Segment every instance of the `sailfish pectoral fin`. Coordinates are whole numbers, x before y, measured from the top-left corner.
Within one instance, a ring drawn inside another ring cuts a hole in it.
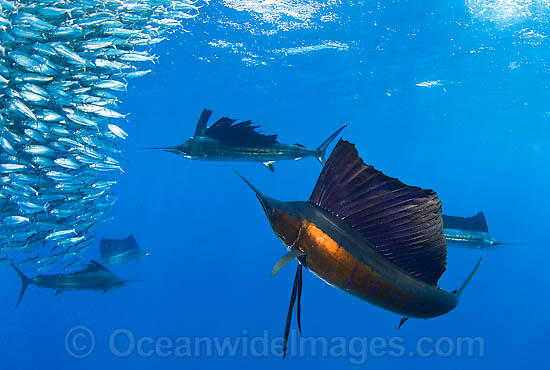
[[[277,261],[272,270],[271,277],[273,277],[277,274],[279,270],[295,258],[300,257],[304,255],[304,253],[297,249],[292,249],[292,250],[284,255]]]
[[[275,170],[273,165],[274,161],[266,161],[268,162],[263,162],[263,165],[273,173],[274,171]]]
[[[292,313],[297,294],[298,287],[298,283],[301,282],[301,264],[299,264],[294,281],[292,293],[286,321],[284,334],[283,351],[283,359],[285,358],[288,339],[291,321]]]

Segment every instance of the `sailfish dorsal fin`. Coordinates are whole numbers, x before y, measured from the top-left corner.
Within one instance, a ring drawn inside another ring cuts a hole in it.
[[[126,239],[101,239],[99,248],[101,258],[107,258],[135,249],[140,249],[135,239],[131,233]]]
[[[470,217],[463,217],[451,216],[443,215],[444,228],[484,232],[489,232],[486,220],[483,212],[479,212],[475,215]]]
[[[310,199],[311,202],[331,212],[357,231],[384,256],[413,276],[430,284],[436,284],[446,268],[446,245],[441,214],[441,203],[434,191],[406,185],[395,178],[389,177],[363,162],[353,144],[340,139],[323,169]]]
[[[226,117],[222,117],[211,126],[207,128],[203,135],[219,140],[221,142],[232,145],[241,146],[271,146],[277,143],[277,135],[265,135],[257,131],[258,126],[254,124],[249,120],[234,124],[237,120]]]
[[[109,270],[101,264],[94,260],[90,260],[90,262],[87,266],[85,270],[87,272],[101,271],[105,271],[110,273],[111,271]]]
[[[207,123],[212,113],[212,111],[207,109],[203,109],[203,110],[197,124],[194,136],[203,136],[207,128]]]

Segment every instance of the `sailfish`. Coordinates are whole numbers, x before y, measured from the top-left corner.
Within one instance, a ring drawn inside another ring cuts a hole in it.
[[[100,258],[97,262],[103,265],[113,265],[123,263],[132,260],[138,260],[145,256],[149,256],[150,252],[140,249],[133,235],[131,234],[125,239],[101,239],[100,244]]]
[[[272,272],[272,276],[285,264],[296,258],[298,262],[284,334],[283,358],[285,354],[294,304],[297,298],[297,315],[298,327],[301,333],[300,317],[301,313],[302,269],[306,268],[325,282],[367,302],[402,316],[398,329],[409,318],[427,319],[445,314],[457,306],[459,298],[480,265],[481,258],[462,286],[452,292],[444,291],[436,285],[446,268],[446,247],[441,210],[442,205],[434,191],[407,185],[394,178],[389,177],[363,162],[353,144],[340,139],[324,167],[308,201],[280,201],[266,196],[245,179],[241,177],[254,191],[274,231],[289,251],[276,264]]]
[[[16,306],[21,303],[22,298],[28,286],[32,284],[42,288],[47,288],[55,290],[55,296],[64,291],[69,291],[92,290],[103,291],[104,295],[108,291],[122,287],[131,282],[137,282],[137,280],[126,280],[119,277],[97,262],[92,259],[85,269],[71,273],[46,275],[39,275],[33,278],[28,278],[18,267],[11,263],[11,265],[21,279],[22,285]]]
[[[489,231],[485,217],[484,212],[478,212],[475,216],[465,217],[443,215],[444,232],[447,242],[451,245],[472,249],[491,249],[499,246],[510,245],[520,245],[523,243],[511,243],[498,241],[492,237]]]
[[[254,124],[249,120],[234,124],[237,120],[226,117],[222,117],[208,128],[207,123],[213,111],[204,108],[199,119],[193,136],[183,143],[175,146],[163,147],[152,147],[143,149],[159,149],[179,155],[189,159],[212,161],[250,161],[263,163],[270,171],[274,171],[273,163],[280,160],[298,160],[305,157],[315,157],[321,164],[325,163],[326,149],[330,144],[347,125],[342,126],[315,149],[310,149],[298,143],[289,145],[281,143],[277,140],[277,135],[264,135],[257,131],[258,126]]]

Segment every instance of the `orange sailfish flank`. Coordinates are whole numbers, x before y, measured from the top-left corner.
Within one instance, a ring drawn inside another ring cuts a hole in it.
[[[390,178],[362,161],[353,144],[340,139],[326,164],[308,201],[283,202],[267,197],[245,180],[255,192],[275,232],[290,251],[274,266],[273,274],[292,259],[297,258],[299,262],[294,284],[285,330],[284,347],[285,350],[294,302],[298,298],[297,311],[298,325],[300,329],[300,298],[302,287],[302,265],[325,282],[361,299],[402,316],[399,327],[409,318],[429,318],[443,315],[457,306],[460,295],[478,268],[480,261],[460,288],[452,292],[443,291],[436,284],[446,268],[446,246],[441,213],[441,203],[434,191],[406,185],[394,178]]]

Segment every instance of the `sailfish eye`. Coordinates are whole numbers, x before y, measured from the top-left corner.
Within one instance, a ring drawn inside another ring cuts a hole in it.
[[[271,206],[267,206],[266,209],[269,216],[274,216],[274,210]]]

